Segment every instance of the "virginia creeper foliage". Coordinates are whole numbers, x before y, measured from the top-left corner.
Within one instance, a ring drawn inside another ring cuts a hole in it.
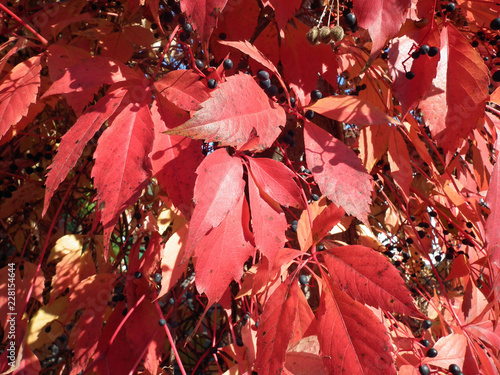
[[[0,372],[18,374],[259,374],[449,374],[498,374],[500,370],[499,286],[500,256],[500,173],[496,159],[500,121],[500,57],[500,5],[492,0],[377,0],[136,0],[0,1],[0,333]]]

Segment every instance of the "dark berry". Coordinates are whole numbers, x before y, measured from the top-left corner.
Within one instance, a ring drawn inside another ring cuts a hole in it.
[[[413,239],[411,238],[407,238],[406,241],[406,243],[410,245],[414,243]]]
[[[299,277],[299,281],[301,285],[306,285],[308,281],[308,277],[305,275],[300,275]]]
[[[439,53],[439,49],[437,47],[433,46],[434,47],[430,47],[428,52],[428,56],[430,57],[434,57],[435,56]]]
[[[225,61],[224,59],[223,66],[225,70],[229,70],[233,68],[233,64],[232,60],[228,59],[226,59]]]
[[[265,79],[267,80],[260,80],[259,84],[261,88],[265,90],[266,89],[270,87],[271,85],[271,80],[269,79]]]
[[[25,170],[25,172],[29,175],[33,173],[34,171],[35,170],[31,167],[27,167]]]
[[[162,276],[161,273],[155,273],[153,277],[153,281],[156,283],[158,283],[162,280]]]
[[[317,201],[319,200],[319,196],[316,194],[312,194],[311,197],[313,201]]]
[[[135,220],[140,220],[142,216],[140,212],[135,212],[133,216]]]
[[[196,59],[195,62],[196,67],[200,70],[202,70],[204,67],[204,62],[203,64],[202,60]]]
[[[451,364],[449,367],[449,370],[451,374],[456,375],[460,373],[461,371],[461,370],[459,366],[455,364]]]
[[[424,346],[425,347],[429,347],[430,344],[428,340],[426,339],[422,339],[421,341],[420,339],[420,344]]]
[[[311,173],[312,172],[308,169],[304,169],[303,173],[310,175]]]
[[[169,300],[169,304],[171,305],[175,305],[175,299],[174,298],[170,298]]]
[[[357,22],[356,17],[353,13],[349,13],[345,16],[345,20],[346,24],[350,27],[354,27],[355,26]]]
[[[472,42],[471,45],[471,46],[475,48],[476,46],[477,48],[479,44],[480,43],[476,40]]]
[[[430,374],[430,370],[428,366],[424,364],[419,367],[419,373],[422,375],[428,375]]]
[[[420,238],[424,238],[426,235],[424,231],[422,230],[420,230],[419,229],[418,234]]]
[[[179,39],[183,42],[187,41],[190,37],[191,35],[190,33],[186,31],[182,31],[180,34]]]
[[[435,258],[436,262],[440,262],[442,260],[442,256],[440,255],[436,255]]]
[[[135,278],[140,279],[142,277],[142,273],[138,271],[137,270],[134,274]]]
[[[491,29],[494,30],[500,30],[500,17],[497,18],[491,21],[490,26]]]
[[[278,90],[276,86],[272,85],[270,87],[265,90],[266,94],[270,97],[276,96],[278,94]]]
[[[222,40],[226,40],[227,36],[226,33],[220,33],[219,35],[219,39]]]
[[[167,24],[173,21],[174,17],[171,11],[167,11],[163,13],[162,13],[160,17],[161,22]]]
[[[493,46],[494,46],[496,45],[498,41],[495,39],[493,39],[489,41],[489,44]]]
[[[432,325],[432,321],[428,319],[423,321],[422,326],[425,329],[429,329]]]
[[[295,107],[295,105],[296,101],[294,97],[290,97],[290,103],[291,107]]]
[[[164,319],[160,319],[159,321],[159,325],[161,326],[165,326],[166,324],[166,320]]]
[[[429,52],[430,48],[429,46],[424,44],[425,45],[420,46],[419,51],[420,54],[425,55]]]
[[[493,72],[492,79],[492,80],[496,82],[500,82],[500,70],[496,71],[494,74]]]
[[[434,348],[430,348],[427,352],[426,356],[432,358],[436,357],[438,355],[438,351]]]
[[[156,30],[158,28],[158,24],[154,23],[151,24],[151,29],[154,30]]]
[[[415,59],[419,58],[420,56],[420,52],[418,51],[414,51],[411,55],[412,58]]]
[[[305,114],[306,119],[311,120],[314,118],[315,112],[311,110],[307,110]]]
[[[311,92],[311,96],[312,100],[318,100],[322,98],[323,96],[323,94],[318,90],[316,89]]]
[[[38,165],[35,169],[36,172],[39,173],[43,172],[43,168],[39,166]]]
[[[15,173],[17,171],[18,167],[16,164],[11,164],[9,167],[10,172]]]
[[[415,77],[415,73],[414,72],[408,71],[405,75],[406,78],[410,80],[411,80]]]
[[[466,227],[470,229],[471,227],[472,229],[473,225],[471,222],[467,222],[466,225]]]
[[[448,3],[446,7],[446,11],[450,13],[454,11],[456,6],[455,5],[455,4],[451,2],[449,3]]]
[[[283,139],[283,142],[293,147],[295,146],[295,142],[293,138],[293,137],[288,134],[285,134],[282,139]]]
[[[207,83],[208,88],[211,89],[215,89],[217,86],[217,81],[214,79],[209,79]]]
[[[430,213],[429,211],[429,216],[433,217],[437,217],[438,216],[437,212],[433,211],[431,211]]]
[[[410,215],[410,219],[411,221],[415,221],[415,216],[414,215]]]
[[[50,325],[45,328],[45,332],[48,333],[51,331],[51,326]]]
[[[298,225],[292,225],[291,228],[293,232],[297,232],[298,227],[296,226]]]
[[[323,251],[325,248],[323,244],[319,244],[317,249],[319,250],[317,251]]]
[[[262,81],[268,80],[270,77],[269,73],[267,71],[261,70],[257,73],[257,78]]]

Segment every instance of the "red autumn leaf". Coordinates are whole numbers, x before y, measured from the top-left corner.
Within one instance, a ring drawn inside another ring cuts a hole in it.
[[[267,194],[259,190],[254,179],[249,177],[248,181],[250,205],[252,220],[252,226],[255,239],[255,246],[268,258],[270,263],[272,264],[280,248],[285,247],[286,238],[285,234],[288,224],[284,213],[279,205],[271,200]]]
[[[303,200],[301,198],[301,191],[294,179],[295,174],[282,163],[272,159],[262,158],[247,158],[251,172],[259,188],[281,205],[286,207],[305,208]]]
[[[461,141],[480,123],[484,123],[485,103],[488,96],[489,77],[487,68],[482,58],[471,46],[468,40],[455,28],[451,24],[447,24],[441,31],[441,42],[440,59],[437,69],[437,74],[433,82],[427,98],[421,102],[421,107],[426,123],[429,127],[433,137],[446,152],[455,152]]]
[[[245,237],[245,232],[249,230],[243,227],[248,226],[248,219],[245,223],[244,216],[248,217],[248,214],[244,215],[244,211],[248,211],[246,200],[242,194],[239,201],[234,205],[229,213],[218,226],[214,228],[199,241],[194,254],[195,258],[196,286],[199,293],[205,293],[208,298],[207,307],[218,301],[223,295],[231,281],[241,279],[244,264],[254,252],[253,248],[247,241]]]
[[[161,79],[155,82],[154,86],[158,92],[158,94],[185,111],[194,111],[199,109],[202,103],[210,97],[205,89],[205,85],[199,80],[199,75],[190,70],[176,70],[168,73]]]
[[[344,210],[338,207],[334,204],[330,203],[313,221],[312,236],[312,240],[314,244],[315,244],[322,240],[327,233],[340,221],[345,214]]]
[[[386,43],[388,39],[394,37],[398,32],[406,19],[406,16],[411,4],[411,0],[359,0],[354,2],[354,12],[359,26],[368,30],[371,38],[373,42],[371,52],[370,60],[374,60]]]
[[[357,301],[393,312],[421,317],[421,313],[416,309],[409,291],[400,275],[399,271],[393,266],[387,258],[372,249],[359,245],[334,247],[323,254],[331,277],[338,288],[348,294]]]
[[[195,247],[204,235],[211,229],[220,225],[223,220],[239,201],[244,192],[243,167],[240,157],[230,157],[225,149],[218,149],[207,156],[199,166],[196,171],[198,176],[194,190],[194,200],[196,205],[190,223],[190,227],[186,247],[186,259],[190,257]]]
[[[315,89],[318,78],[318,73],[324,73],[326,67],[329,72],[335,72],[337,69],[337,61],[336,56],[331,47],[326,45],[318,45],[312,46],[306,39],[306,33],[311,29],[297,19],[294,19],[295,26],[291,23],[287,24],[285,30],[285,38],[281,40],[280,57],[283,67],[283,74],[289,85],[293,89],[300,104],[304,105],[310,101],[310,92]]]
[[[269,298],[266,303],[259,323],[257,343],[257,358],[255,364],[256,369],[260,375],[269,375],[280,374],[284,367],[286,351],[292,336],[296,322],[298,307],[298,293],[302,293],[299,289],[297,281],[293,277],[289,277],[285,282],[280,285]]]
[[[225,36],[225,40],[232,41],[245,41],[251,39],[258,23],[258,19],[260,11],[259,3],[256,1],[244,2],[240,0],[229,0],[219,17],[217,27],[214,31],[214,34],[217,38],[211,38],[210,43],[211,50],[217,60],[223,59],[230,51],[232,60],[235,64],[240,61],[241,53],[237,52],[225,45],[225,42],[218,38],[221,35]]]
[[[35,56],[15,66],[5,77],[0,85],[0,139],[8,132],[10,128],[18,123],[23,116],[27,115],[30,104],[35,103],[41,81],[40,75],[41,67],[40,62],[41,56]]]
[[[326,131],[309,121],[305,121],[304,136],[306,160],[308,168],[312,173],[322,193],[348,213],[367,223],[368,221],[367,215],[371,199],[371,177],[366,171],[357,155],[344,144]]]
[[[146,97],[141,103],[131,102],[126,105],[100,137],[94,154],[95,164],[92,170],[92,174],[97,192],[97,197],[99,208],[102,214],[101,220],[105,229],[105,245],[108,240],[114,225],[125,208],[137,199],[151,174],[151,163],[148,155],[152,148],[152,140],[154,136],[152,119],[149,107],[148,92],[144,89],[143,93]]]
[[[270,147],[281,132],[280,125],[284,126],[286,119],[286,114],[280,106],[271,101],[251,76],[242,73],[230,77],[212,93],[212,97],[203,103],[201,109],[195,113],[193,118],[177,128],[170,130],[165,134],[174,135],[182,135],[197,139],[204,139],[208,142],[218,142],[223,146],[233,146],[242,150],[262,150]]]
[[[417,104],[425,97],[431,86],[432,81],[436,75],[437,64],[440,58],[439,54],[435,56],[421,55],[416,59],[407,59],[411,52],[418,51],[418,46],[421,40],[425,40],[425,43],[430,46],[439,48],[440,43],[438,27],[431,30],[428,28],[421,29],[416,28],[410,30],[407,34],[393,40],[393,45],[389,52],[389,59],[390,73],[393,80],[392,87],[396,99],[401,103],[402,109],[402,118],[405,118],[409,111],[414,109]],[[410,80],[405,75],[409,70],[415,74],[415,78]]]
[[[52,95],[80,92],[102,86],[104,84],[111,84],[127,80],[139,79],[143,78],[126,65],[122,63],[106,57],[98,56],[94,56],[93,58],[85,59],[67,68],[61,78],[54,82],[48,90],[44,94],[42,98]]]
[[[407,146],[401,134],[395,127],[391,127],[391,133],[389,138],[388,153],[388,158],[391,170],[391,173],[395,183],[400,187],[405,197],[409,197],[410,187],[413,176],[413,172],[410,161],[410,157]]]
[[[500,268],[500,231],[497,229],[500,228],[500,163],[497,162],[494,167],[489,185],[489,189],[487,194],[486,201],[491,212],[487,219],[486,226],[486,238],[488,242],[490,255],[493,262]]]
[[[190,219],[194,207],[193,202],[194,189],[196,178],[196,169],[203,160],[203,156],[201,150],[201,142],[187,137],[170,135],[164,134],[168,127],[174,127],[179,125],[186,121],[189,117],[186,113],[178,109],[169,103],[159,103],[155,101],[152,107],[152,114],[155,131],[155,136],[151,153],[152,169],[152,173],[158,181],[160,185],[165,191],[176,207],[178,207],[186,218]]]
[[[91,54],[85,50],[70,45],[54,44],[49,47],[46,61],[49,69],[49,76],[52,82],[54,82],[61,78],[65,73],[66,69],[85,59],[91,58]],[[99,87],[95,86],[80,92],[75,92],[64,94],[64,98],[73,109],[80,116],[84,109],[92,100],[99,89]]]
[[[439,339],[432,347],[437,350],[438,354],[436,357],[432,358],[426,357],[423,361],[423,363],[434,366],[438,366],[447,370],[451,364],[455,364],[462,368],[463,368],[464,359],[466,354],[467,340],[465,335],[457,333],[452,333]]]
[[[317,314],[318,324],[318,337],[320,344],[320,353],[323,358],[323,362],[328,369],[330,374],[396,374],[392,356],[392,346],[389,340],[389,336],[383,324],[368,308],[339,290],[334,285],[329,285],[329,288],[325,288],[321,296],[319,309]]]
[[[391,123],[399,123],[399,121],[389,116],[385,111],[374,105],[370,102],[355,96],[348,96],[344,95],[334,96],[332,95],[319,100],[306,108],[314,111],[324,116],[337,121],[364,126],[365,125],[373,125]]]
[[[359,139],[359,149],[360,153],[359,155],[365,167],[369,173],[371,173],[376,164],[385,154],[388,148],[388,140],[391,129],[389,125],[381,125],[377,126],[368,126],[361,129]]]
[[[253,46],[265,56],[275,68],[279,63],[280,57],[280,47],[277,27],[275,22],[270,22],[253,43]],[[265,65],[261,65],[262,63],[250,54],[249,54],[253,59],[249,61],[249,64],[253,73],[255,74],[263,67],[270,69]],[[269,70],[275,74],[274,70]]]
[[[181,10],[186,13],[193,25],[193,27],[197,32],[202,42],[207,42],[216,26],[217,18],[224,8],[228,0],[188,0],[180,2]]]
[[[275,11],[275,17],[279,30],[283,30],[288,22],[295,14],[300,7],[302,2],[301,0],[268,0],[263,2],[263,6],[270,5]]]
[[[43,210],[42,215],[46,213],[53,195],[56,191],[60,184],[66,177],[69,172],[75,165],[89,141],[101,127],[103,123],[109,119],[117,110],[128,90],[119,86],[116,90],[110,89],[107,95],[98,101],[94,106],[90,107],[79,117],[77,121],[63,137],[53,162],[49,167],[49,170],[45,184],[46,190]]]

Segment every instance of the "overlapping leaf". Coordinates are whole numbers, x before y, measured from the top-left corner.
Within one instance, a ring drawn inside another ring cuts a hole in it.
[[[40,73],[41,69],[41,57],[37,55],[15,66],[3,80],[0,86],[0,139],[8,132],[10,128],[18,123],[28,112],[29,107],[36,99],[41,81]]]
[[[262,150],[270,147],[281,131],[280,126],[285,124],[286,118],[284,110],[278,105],[271,101],[251,76],[242,73],[230,77],[216,89],[212,92],[212,97],[203,103],[201,109],[197,111],[193,118],[177,128],[168,131],[167,134],[174,135],[182,135],[197,139],[204,139],[208,142],[217,142],[221,145],[232,146],[242,150]]]
[[[192,23],[194,28],[198,33],[202,42],[207,42],[210,37],[217,22],[217,18],[224,8],[228,0],[188,0],[180,2],[181,10],[186,13]]]
[[[75,165],[89,141],[101,127],[103,123],[109,119],[117,110],[128,91],[125,87],[117,87],[116,90],[111,89],[108,94],[98,101],[94,106],[90,107],[79,117],[77,121],[62,138],[57,153],[53,162],[49,167],[49,172],[45,183],[46,189],[44,204],[42,215],[46,213],[53,195],[56,191],[60,184],[66,177],[69,172]]]
[[[306,120],[304,128],[304,136],[306,159],[307,165],[323,194],[348,213],[367,223],[368,221],[367,215],[371,199],[371,176],[367,173],[360,160],[353,151],[326,131]]]
[[[359,26],[368,30],[373,42],[370,59],[373,60],[379,53],[386,43],[388,39],[394,37],[398,32],[405,20],[409,8],[411,4],[411,0],[359,0],[354,2],[354,11]]]
[[[369,248],[359,245],[353,245],[329,249],[324,255],[325,261],[332,279],[338,287],[359,302],[390,311],[408,315],[421,316],[414,304],[408,289],[396,268],[383,255]]]
[[[105,243],[106,243],[119,216],[128,205],[136,201],[151,174],[151,163],[148,155],[152,148],[152,140],[154,136],[152,120],[146,91],[144,91],[145,99],[141,102],[131,102],[126,105],[100,137],[94,154],[95,162],[92,172],[96,189],[99,208],[102,214],[101,219],[105,229]]]
[[[281,205],[287,207],[303,208],[304,204],[301,198],[301,192],[297,184],[294,179],[295,175],[291,170],[287,168],[284,164],[272,159],[262,158],[247,158],[249,163],[251,172],[260,189]]]
[[[196,285],[198,292],[207,294],[208,300],[208,307],[221,298],[231,281],[240,279],[243,274],[243,268],[244,264],[253,253],[253,247],[246,241],[245,234],[248,230],[248,208],[245,197],[242,195],[222,222],[201,239],[196,248],[194,256],[195,256]]]
[[[431,131],[433,137],[446,152],[455,151],[462,139],[468,135],[478,124],[483,122],[485,112],[484,108],[488,93],[489,78],[487,69],[482,58],[471,46],[468,40],[455,28],[451,24],[447,24],[441,31],[441,40],[440,60],[437,67],[437,74],[426,99],[422,101],[421,106],[424,118]]]
[[[320,352],[323,358],[323,362],[328,369],[329,374],[397,374],[392,357],[392,348],[387,331],[381,321],[366,307],[339,290],[333,284],[324,289],[321,296],[319,310],[317,314],[318,324],[318,337],[320,344]]]
[[[198,168],[196,172],[198,176],[195,186],[194,191],[195,208],[190,223],[189,235],[187,240],[185,257],[189,258],[197,244],[206,233],[211,229],[218,226],[239,201],[244,192],[243,169],[241,159],[234,157],[230,157],[225,149],[219,149],[208,155]]]
[[[401,189],[405,197],[409,197],[410,187],[413,176],[413,171],[411,167],[410,158],[407,146],[402,136],[396,128],[392,127],[389,139],[388,152],[388,158],[391,169],[391,173],[395,182]]]
[[[257,356],[255,367],[260,375],[269,375],[280,374],[284,367],[286,350],[291,339],[296,322],[298,307],[298,293],[303,293],[299,290],[297,281],[290,276],[286,281],[279,286],[270,297],[264,307],[259,324],[257,343]]]
[[[497,162],[494,167],[489,186],[489,189],[486,200],[491,211],[486,223],[486,236],[490,249],[490,255],[493,261],[500,267],[500,231],[497,229],[500,228],[500,164]]]
[[[337,96],[332,96],[334,95],[318,100],[315,104],[306,107],[324,116],[334,120],[357,125],[373,125],[391,123],[400,123],[397,119],[391,117],[384,111],[370,102],[354,96],[341,95]]]

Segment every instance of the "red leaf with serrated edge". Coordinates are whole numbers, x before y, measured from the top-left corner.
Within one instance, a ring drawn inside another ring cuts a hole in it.
[[[392,46],[389,52],[389,70],[393,80],[392,87],[396,99],[401,103],[402,109],[402,114],[401,118],[405,118],[409,111],[414,109],[420,100],[422,100],[430,88],[432,81],[436,75],[437,67],[440,58],[438,53],[436,56],[420,55],[420,58],[407,60],[411,52],[418,50],[412,47],[418,46],[421,40],[425,40],[425,44],[439,48],[440,43],[439,38],[439,29],[434,27],[432,30],[428,30],[433,25],[429,22],[429,27],[422,29],[415,27],[405,35],[392,41]],[[407,79],[405,75],[408,70],[415,74],[415,78],[411,80]]]
[[[195,30],[197,31],[201,41],[206,42],[210,37],[217,23],[217,18],[224,8],[228,0],[188,0],[180,2],[181,10],[186,13]]]
[[[35,102],[41,82],[40,72],[41,70],[41,56],[35,56],[17,65],[9,72],[0,85],[0,139],[8,132],[10,128],[18,123],[22,117],[26,115],[31,104]]]
[[[302,0],[269,0],[266,2],[274,8],[275,12],[275,18],[279,29],[282,30],[284,29],[287,23],[295,14],[301,5]]]
[[[332,285],[324,289],[321,296],[319,309],[317,314],[318,324],[318,337],[320,344],[320,352],[323,357],[323,362],[328,369],[329,374],[396,374],[392,356],[392,346],[390,342],[388,333],[382,322],[365,306],[353,299]]]
[[[295,325],[291,343],[296,342],[305,337],[317,334],[317,322],[315,318],[314,314],[304,294],[305,293],[298,293],[297,321]]]
[[[201,107],[201,103],[208,99],[210,96],[205,89],[207,87],[199,80],[200,76],[191,70],[175,70],[168,73],[161,79],[154,84],[158,94],[185,111],[193,111],[197,110]]]
[[[328,232],[334,228],[342,218],[345,214],[344,210],[331,203],[314,219],[313,223],[312,234],[312,238],[313,244],[315,244],[322,240]]]
[[[182,135],[197,139],[204,139],[208,142],[218,142],[222,146],[232,146],[242,150],[263,150],[269,148],[281,132],[280,125],[284,126],[286,122],[286,115],[284,110],[277,104],[271,101],[251,76],[242,73],[230,77],[212,93],[212,98],[204,102],[201,109],[195,113],[193,118],[177,128],[167,131],[168,135]]]
[[[122,63],[106,57],[96,56],[92,58],[83,60],[71,66],[66,69],[64,75],[52,84],[50,88],[45,92],[42,98],[52,95],[80,92],[106,84],[111,84],[127,80],[139,79],[143,78],[144,82],[147,83],[146,78],[140,76],[130,68]]]
[[[438,354],[436,357],[432,358],[426,357],[422,362],[426,364],[443,368],[448,369],[451,364],[456,364],[462,369],[466,352],[467,343],[467,339],[465,335],[456,333],[452,333],[439,339],[432,347],[437,350]]]
[[[204,235],[213,228],[218,226],[239,201],[244,192],[243,167],[240,157],[230,157],[225,149],[218,149],[207,156],[197,169],[197,178],[194,191],[195,208],[190,223],[189,234],[187,239],[185,260],[190,257],[195,247]]]
[[[281,40],[280,57],[283,64],[283,74],[292,89],[293,89],[300,104],[304,105],[310,101],[310,92],[315,89],[318,78],[318,73],[323,73],[326,67],[329,72],[335,72],[337,69],[337,61],[335,53],[329,45],[318,45],[312,46],[306,39],[306,33],[311,29],[297,19],[294,19],[295,28],[292,23],[288,23],[285,29],[285,38]]]
[[[373,125],[391,123],[399,123],[399,121],[388,116],[386,112],[370,102],[355,96],[349,96],[343,95],[333,96],[333,95],[319,100],[306,108],[314,111],[324,116],[334,120],[357,125]]]
[[[245,226],[248,227],[248,221],[244,221],[244,211],[248,211],[246,200],[242,194],[239,200],[222,222],[201,239],[197,246],[194,254],[195,258],[196,286],[199,293],[206,293],[208,300],[207,307],[218,301],[223,295],[232,280],[240,280],[243,274],[243,265],[254,252],[253,247],[245,240]]]
[[[368,30],[371,38],[373,42],[371,52],[370,61],[374,59],[385,45],[388,39],[394,37],[398,32],[406,19],[406,16],[411,4],[411,0],[359,0],[354,2],[354,12],[359,26]]]
[[[91,54],[87,51],[70,45],[54,44],[49,47],[46,61],[49,69],[49,76],[52,82],[55,82],[63,76],[67,68],[78,63],[80,60],[91,58]],[[64,94],[64,98],[73,109],[78,116],[80,116],[84,109],[93,99],[95,94],[97,94],[99,87],[93,87],[83,91]]]
[[[225,33],[226,40],[233,41],[243,41],[251,39],[258,24],[260,9],[258,1],[244,2],[240,0],[229,0],[219,17],[217,27],[214,31],[215,37]],[[210,45],[211,51],[215,56],[217,60],[221,60],[231,52],[231,58],[235,64],[240,61],[241,53],[235,51],[227,46],[221,44],[217,38],[210,38]]]
[[[49,170],[45,184],[46,188],[42,217],[46,213],[53,195],[61,183],[66,177],[69,172],[75,165],[89,141],[101,127],[103,123],[109,119],[115,112],[121,103],[128,89],[119,86],[116,90],[110,89],[107,95],[98,101],[94,106],[90,107],[79,117],[77,121],[62,138],[56,155],[53,162],[49,167]]]
[[[489,253],[492,260],[499,268],[500,266],[500,189],[500,163],[497,162],[494,167],[489,184],[489,188],[486,199],[488,206],[491,210],[491,212],[486,221],[486,236],[489,247]],[[499,150],[498,145],[495,150]]]
[[[286,281],[280,285],[269,298],[264,306],[258,328],[257,347],[257,359],[254,366],[260,375],[269,375],[280,374],[284,367],[286,352],[293,333],[297,318],[298,304],[298,293],[302,293],[299,289],[296,279],[290,276]]]
[[[400,188],[407,199],[409,197],[410,187],[412,181],[413,175],[408,148],[402,136],[395,127],[391,127],[391,133],[389,138],[388,153],[388,159],[391,170],[391,174],[395,182]]]
[[[167,130],[167,126],[172,127],[179,125],[186,121],[189,117],[186,113],[178,109],[169,103],[159,103],[155,101],[152,107],[152,114],[155,131],[155,136],[151,153],[152,171],[158,182],[172,200],[175,206],[180,209],[183,214],[187,219],[191,218],[192,212],[194,207],[193,202],[194,189],[196,178],[196,169],[202,161],[203,157],[201,149],[201,142],[187,137],[179,136],[171,136],[163,133]]]
[[[488,90],[489,80],[488,69],[480,55],[472,48],[468,40],[450,24],[446,24],[441,31],[441,42],[440,59],[437,69],[437,74],[433,82],[427,98],[421,102],[420,106],[426,123],[429,127],[433,137],[446,152],[454,152],[462,141],[479,123],[483,124],[485,111],[485,102],[489,94]]]
[[[348,213],[355,216],[363,222],[368,223],[367,215],[371,199],[371,177],[362,165],[361,161],[353,151],[326,131],[309,121],[305,121],[304,136],[306,159],[308,168],[312,173],[322,193]]]
[[[400,275],[399,271],[394,267],[386,257],[372,249],[359,245],[352,245],[333,248],[323,253],[325,261],[332,279],[339,288],[361,303],[365,303],[371,306],[378,307],[393,312],[420,317],[423,315],[416,309],[409,291]]]
[[[285,232],[288,225],[285,215],[280,206],[274,202],[270,202],[270,198],[260,191],[253,178],[248,178],[250,206],[252,219],[252,226],[255,239],[255,245],[269,260],[272,265],[279,250],[284,247],[286,240]]]
[[[305,208],[303,200],[301,198],[301,191],[294,179],[295,174],[282,163],[272,159],[262,158],[247,158],[251,172],[258,186],[273,199],[281,205],[286,207]]]
[[[92,174],[97,192],[98,207],[102,214],[101,219],[105,230],[103,243],[107,244],[114,226],[119,216],[126,207],[137,200],[148,180],[151,173],[151,163],[148,155],[152,148],[152,141],[154,137],[153,124],[149,107],[150,98],[146,97],[151,94],[143,88],[146,99],[139,103],[131,102],[125,106],[99,138],[98,144],[94,154],[95,164],[92,170]]]

